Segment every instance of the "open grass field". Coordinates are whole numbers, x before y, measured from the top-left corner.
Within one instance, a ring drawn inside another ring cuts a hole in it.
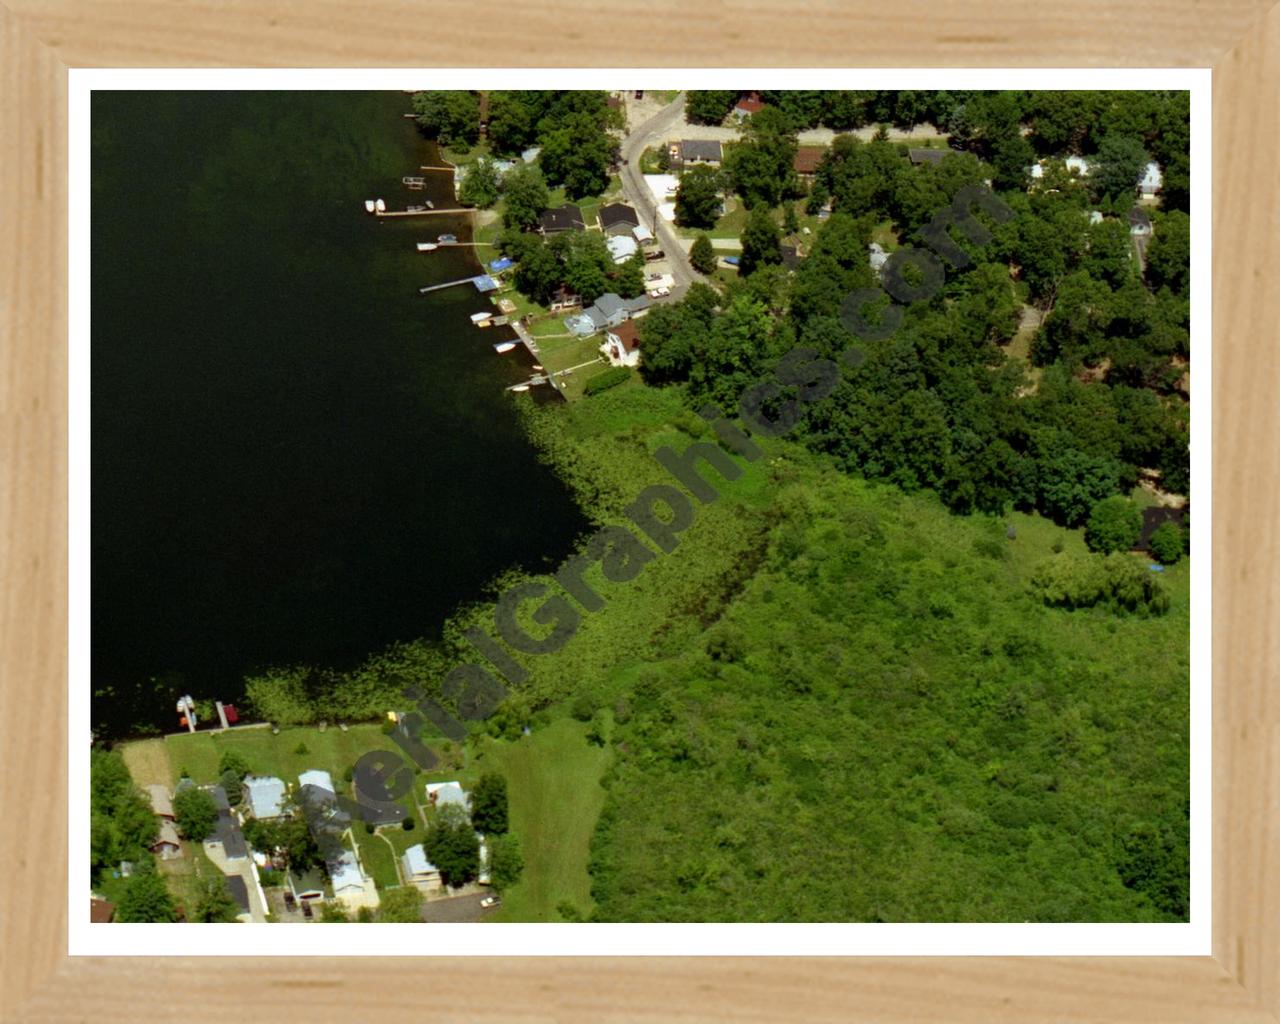
[[[383,734],[379,725],[357,723],[344,732],[333,725],[322,732],[316,727],[287,728],[274,735],[269,728],[239,728],[221,732],[204,732],[167,736],[164,741],[170,768],[168,783],[172,786],[184,771],[198,783],[217,782],[219,760],[225,750],[234,750],[244,758],[254,773],[278,776],[288,783],[296,783],[298,774],[309,769],[327,770],[338,784],[362,753],[375,749],[396,749]],[[124,749],[127,764],[134,743]]]
[[[175,777],[170,766],[166,741],[161,738],[134,741],[122,747],[122,756],[131,777],[137,785],[143,787],[154,784],[172,786]]]
[[[552,922],[562,920],[554,908],[563,901],[571,902],[585,915],[591,908],[590,887],[587,864],[590,839],[606,793],[598,783],[610,756],[607,749],[587,743],[587,726],[566,717],[515,742],[484,740],[473,763],[476,776],[484,770],[501,772],[508,781],[511,830],[520,840],[526,868],[519,882],[504,895],[504,903],[495,920]]]

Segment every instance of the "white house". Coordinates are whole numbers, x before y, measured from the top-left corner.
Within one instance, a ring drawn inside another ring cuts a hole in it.
[[[638,251],[638,244],[634,237],[630,237],[626,235],[616,235],[608,238],[607,247],[615,264],[623,264]]]
[[[422,844],[417,844],[407,849],[401,858],[401,871],[405,882],[425,889],[441,885],[440,870],[428,860]]]
[[[1138,184],[1138,190],[1142,196],[1154,196],[1162,186],[1162,173],[1159,166],[1156,162],[1152,161],[1147,163]]]
[[[464,811],[469,809],[469,802],[465,792],[459,783],[455,781],[440,783],[428,783],[425,788],[428,803],[435,808],[449,804],[460,806]]]
[[[351,850],[344,848],[338,856],[327,861],[326,865],[333,892],[333,898],[352,910],[363,906],[375,907],[380,903],[375,883],[365,875],[356,856]]]
[[[281,817],[284,813],[286,790],[285,784],[281,779],[273,777],[247,776],[243,782],[243,799],[253,817],[263,820]]]
[[[634,321],[628,320],[607,330],[605,342],[600,346],[600,351],[608,358],[611,365],[634,367],[640,362],[640,351],[638,345],[638,327]]]

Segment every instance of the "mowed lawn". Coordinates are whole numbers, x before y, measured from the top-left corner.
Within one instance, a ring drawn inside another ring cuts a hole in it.
[[[551,922],[562,920],[554,908],[564,900],[573,904],[586,916],[592,905],[587,867],[589,843],[606,795],[599,782],[610,756],[607,749],[586,742],[587,725],[565,718],[514,742],[486,741],[476,769],[499,772],[507,777],[510,808],[510,827],[521,843],[525,867],[520,881],[504,895],[504,906],[493,919],[506,921]]]
[[[398,752],[398,747],[374,724],[350,725],[345,733],[334,725],[323,732],[314,727],[284,728],[276,735],[268,728],[246,728],[167,736],[164,741],[169,761],[169,784],[173,786],[184,771],[198,783],[212,783],[218,781],[218,763],[224,751],[233,750],[242,756],[254,774],[277,776],[287,783],[296,784],[299,773],[311,769],[327,770],[339,787],[346,772],[364,752],[376,749]],[[134,745],[130,743],[125,753],[127,763]]]

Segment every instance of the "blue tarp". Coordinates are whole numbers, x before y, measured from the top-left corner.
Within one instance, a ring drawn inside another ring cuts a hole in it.
[[[1151,571],[1160,572],[1164,572],[1164,566],[1159,564],[1152,564],[1148,566]]]
[[[740,258],[736,256],[723,257],[725,263],[732,266],[738,266],[740,263]]]
[[[492,272],[499,272],[509,268],[514,265],[514,261],[508,257],[503,257],[490,262],[490,268]]]
[[[471,280],[479,292],[487,292],[496,290],[499,286],[497,282],[487,275],[478,275]]]

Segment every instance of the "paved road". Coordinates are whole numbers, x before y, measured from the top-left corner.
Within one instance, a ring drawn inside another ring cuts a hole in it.
[[[657,213],[656,203],[643,178],[640,168],[640,159],[646,147],[654,142],[662,142],[675,125],[683,123],[685,92],[680,92],[675,100],[637,128],[623,140],[621,147],[622,170],[621,177],[624,195],[648,223],[653,223],[655,234],[667,256],[674,281],[672,300],[678,300],[694,281],[703,280],[702,276],[696,273],[689,262],[686,249],[670,224]]]
[[[480,907],[480,901],[491,893],[487,890],[477,893],[441,899],[428,900],[423,903],[423,921],[437,923],[464,923],[479,922],[494,912]]]

